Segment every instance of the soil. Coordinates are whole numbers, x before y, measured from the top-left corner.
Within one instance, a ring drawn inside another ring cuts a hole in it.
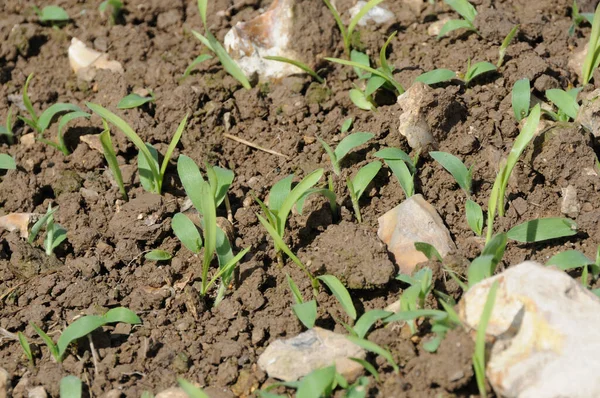
[[[173,158],[185,153],[202,166],[206,162],[233,170],[236,176],[229,193],[235,234],[234,249],[251,248],[241,262],[235,283],[218,307],[199,300],[197,288],[200,259],[183,247],[171,231],[170,219],[180,209],[185,194],[176,175],[175,160],[170,163],[162,196],[144,192],[137,174],[137,150],[118,130],[112,134],[130,200],[124,202],[102,155],[79,137],[102,132],[100,118],[74,122],[66,133],[68,156],[40,142],[28,143],[20,138],[31,132],[20,120],[15,123],[16,144],[0,138],[0,151],[14,156],[19,169],[0,173],[0,215],[16,212],[44,213],[49,205],[59,206],[54,219],[68,231],[66,240],[50,258],[41,250],[41,240],[30,246],[15,233],[0,232],[0,327],[11,333],[22,332],[34,343],[36,362],[30,366],[17,342],[6,335],[0,339],[0,366],[8,371],[13,397],[27,396],[28,388],[42,385],[51,397],[59,396],[58,380],[69,373],[83,379],[88,395],[138,397],[145,391],[156,393],[175,385],[178,376],[196,382],[214,397],[248,396],[271,381],[256,365],[258,357],[272,340],[295,336],[304,329],[291,310],[293,300],[285,276],[289,274],[308,298],[312,289],[304,274],[290,261],[278,268],[271,242],[254,214],[260,211],[252,195],[265,199],[271,184],[294,172],[299,178],[319,167],[329,168],[328,159],[315,136],[334,143],[343,138],[339,128],[346,118],[354,118],[353,131],[369,131],[376,137],[343,160],[343,179],[371,160],[378,149],[391,145],[411,152],[405,139],[398,133],[399,106],[385,97],[375,112],[360,111],[347,96],[355,81],[352,69],[324,62],[324,56],[343,56],[343,47],[334,21],[320,0],[299,0],[296,10],[302,23],[293,36],[300,55],[312,60],[328,82],[325,88],[300,74],[245,90],[214,59],[200,65],[188,78],[180,79],[188,63],[205,50],[190,32],[202,28],[195,1],[127,0],[122,18],[114,26],[96,10],[100,2],[57,0],[73,19],[62,27],[40,26],[30,1],[7,0],[0,3],[0,122],[4,123],[10,108],[16,113],[26,76],[35,73],[29,92],[37,112],[57,102],[98,103],[114,111],[119,100],[133,90],[149,89],[156,95],[156,103],[118,112],[144,140],[164,153],[181,119],[189,112],[191,118]],[[458,31],[439,41],[426,30],[439,19],[456,16],[444,3],[414,0],[382,3],[396,15],[392,23],[359,27],[360,47],[375,60],[389,33],[400,31],[390,45],[389,62],[397,67],[396,78],[407,88],[418,74],[438,67],[464,72],[468,60],[496,62],[499,46],[514,24],[521,26],[499,72],[486,74],[467,87],[457,80],[433,87],[426,115],[441,150],[453,153],[474,168],[474,198],[485,210],[500,158],[507,154],[520,128],[511,109],[510,92],[515,81],[528,76],[539,98],[547,88],[580,86],[577,74],[567,66],[570,58],[585,45],[591,28],[584,24],[569,37],[571,0],[475,0],[478,34]],[[536,139],[520,161],[509,184],[507,212],[495,225],[498,232],[533,218],[561,216],[562,190],[574,186],[581,208],[567,215],[578,224],[577,236],[536,244],[509,243],[501,268],[530,258],[542,262],[561,250],[578,249],[593,258],[600,236],[600,181],[595,164],[599,147],[595,138],[578,126],[550,123],[550,128]],[[316,273],[332,273],[348,284],[358,312],[383,308],[397,300],[405,285],[393,280],[396,269],[376,235],[378,217],[405,199],[396,178],[383,167],[360,201],[364,223],[357,225],[342,179],[334,184],[341,213],[334,219],[325,200],[312,199],[302,214],[291,215],[286,236],[292,248]],[[382,376],[379,383],[370,377],[369,396],[470,396],[478,394],[471,363],[473,345],[466,331],[451,331],[435,354],[424,351],[419,341],[430,337],[426,323],[412,339],[403,328],[378,324],[367,338],[390,349],[402,370],[397,375],[382,358],[369,357]],[[415,188],[439,211],[459,250],[444,260],[460,272],[481,252],[483,242],[470,231],[464,215],[465,196],[449,174],[425,154],[421,154]],[[78,316],[101,313],[115,306],[128,306],[144,320],[141,326],[116,325],[97,330],[92,336],[98,360],[93,360],[88,340],[79,340],[60,365],[53,361],[30,325],[33,321],[54,337]],[[73,36],[123,64],[124,74],[98,71],[91,83],[79,79],[70,69],[66,51]],[[251,19],[269,6],[269,0],[210,1],[208,25],[220,41],[233,24]],[[329,291],[320,291],[317,325],[344,334],[345,328],[336,320],[350,321]],[[442,271],[439,263],[426,263],[434,269],[435,287],[459,299],[460,290]],[[146,260],[142,254],[156,248],[174,253],[171,261],[158,263]],[[287,156],[270,155],[224,137],[225,132]],[[348,0],[337,0],[336,5],[343,15],[353,4]],[[593,12],[596,0],[580,3],[582,12]],[[46,133],[49,139],[57,136],[56,122]]]

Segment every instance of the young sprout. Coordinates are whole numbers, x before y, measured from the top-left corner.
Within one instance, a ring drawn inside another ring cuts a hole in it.
[[[233,59],[229,55],[225,49],[208,29],[207,20],[207,0],[198,0],[198,7],[205,30],[204,36],[193,29],[191,33],[216,55],[226,71],[241,83],[244,88],[251,89],[250,83],[244,73]]]
[[[475,351],[472,358],[477,384],[481,397],[486,398],[487,396],[485,381],[486,355],[486,332],[496,299],[496,294],[498,287],[498,281],[495,281],[490,288],[485,302],[483,311],[481,315],[476,335],[475,347]]]
[[[558,112],[554,113],[554,112],[545,110],[544,112],[556,121],[568,122],[570,119],[575,120],[579,110],[579,105],[577,102],[577,96],[582,88],[574,88],[567,91],[559,89],[550,89],[545,92],[547,99],[558,108]]]
[[[0,153],[0,170],[4,169],[5,170],[12,170],[16,169],[16,163],[14,159],[8,154]]]
[[[278,56],[265,56],[264,59],[290,64],[302,70],[308,74],[321,84],[325,83],[324,79],[319,76],[312,68],[303,62],[287,58]]]
[[[594,13],[580,13],[578,5],[576,0],[574,0],[572,6],[571,17],[573,22],[568,31],[569,36],[573,36],[575,32],[576,27],[578,27],[586,21],[592,24],[594,16]]]
[[[484,279],[491,277],[495,271],[504,254],[508,238],[506,233],[501,233],[496,235],[488,242],[486,244],[481,254],[470,263],[467,272],[467,277],[468,285],[463,286],[463,290],[467,290]]]
[[[40,10],[37,6],[32,7],[38,16],[40,22],[45,23],[50,22],[52,25],[66,22],[70,20],[69,16],[65,9],[59,6],[53,5],[49,5]]]
[[[213,57],[207,54],[202,54],[198,56],[189,64],[189,65],[184,72],[181,78],[182,79],[188,76],[189,76],[196,66],[204,62],[213,58]]]
[[[526,77],[515,82],[512,91],[512,106],[515,118],[519,123],[523,119],[528,116],[529,112],[530,100],[531,96],[530,89],[530,81]]]
[[[474,25],[475,18],[477,15],[476,9],[466,0],[444,0],[444,2],[465,19],[450,20],[444,24],[437,36],[438,40],[450,32],[462,28],[478,33]]]
[[[167,261],[171,259],[172,258],[172,254],[166,251],[158,249],[155,249],[148,252],[143,256],[146,260],[159,262],[160,261]]]
[[[296,304],[291,307],[293,311],[304,326],[309,329],[313,328],[316,320],[317,314],[317,303],[315,299],[305,302],[296,284],[290,276],[286,273],[286,278]]]
[[[499,49],[499,58],[496,65],[498,69],[499,68],[501,67],[504,61],[505,54],[508,47],[514,38],[519,29],[519,25],[515,25],[507,35],[503,41]]]
[[[366,350],[374,353],[382,357],[387,360],[387,361],[393,369],[396,374],[399,373],[400,369],[398,365],[394,359],[390,351],[385,349],[373,342],[369,340],[350,335],[350,336],[345,337],[350,341]],[[386,318],[386,321],[391,318],[392,317]]]
[[[328,155],[332,164],[332,167],[335,175],[339,177],[341,173],[340,163],[347,154],[354,149],[364,144],[375,136],[373,133],[358,132],[349,135],[342,139],[334,151],[325,141],[318,137],[317,138],[323,147]]]
[[[6,136],[9,143],[10,144],[12,144],[14,140],[13,126],[12,119],[12,108],[10,108],[7,115],[5,126],[0,126],[0,135],[4,135]]]
[[[145,143],[125,121],[115,114],[99,105],[87,102],[86,104],[93,112],[114,125],[126,135],[138,149],[138,167],[140,179],[143,187],[149,192],[160,194],[162,191],[163,180],[166,168],[186,126],[188,115],[186,115],[180,123],[170,143],[164,156],[163,161],[159,169],[158,153],[152,145]]]
[[[342,37],[344,48],[347,56],[349,56],[352,45],[354,31],[359,22],[371,9],[384,1],[385,0],[371,0],[367,2],[351,20],[347,28],[343,23],[340,15],[336,9],[329,0],[323,0],[335,20]]]
[[[128,196],[126,191],[124,185],[122,174],[117,160],[116,155],[112,141],[110,135],[110,128],[105,120],[103,118],[104,130],[99,136],[105,158],[114,177],[116,181],[122,196],[125,201],[128,201]]]
[[[111,25],[115,25],[121,16],[122,11],[123,7],[123,3],[119,0],[105,0],[99,5],[98,9],[103,17],[105,13],[109,15],[109,20]]]
[[[405,152],[397,148],[385,148],[373,154],[376,157],[382,158],[398,180],[404,192],[406,198],[413,196],[415,191],[414,184],[414,178],[416,174],[416,166],[419,155],[417,153],[414,159],[410,158]]]
[[[593,279],[597,280],[600,275],[600,244],[596,251],[596,256],[595,261],[589,259],[586,255],[579,251],[575,250],[570,250],[559,253],[550,258],[546,264],[548,266],[552,265],[564,271],[578,268],[582,268],[581,282],[584,287],[588,288],[588,273],[591,271]]]
[[[150,92],[150,96],[142,96],[138,94],[134,93],[128,95],[121,99],[117,105],[117,109],[130,109],[139,107],[145,104],[150,102],[155,103],[155,98],[154,93]]]
[[[467,66],[467,70],[464,76],[463,80],[466,86],[468,87],[471,81],[475,78],[485,73],[497,70],[496,66],[490,63],[485,61],[481,62],[471,65],[471,61],[469,58]]]
[[[22,332],[18,332],[17,334],[18,340],[23,350],[25,355],[29,361],[30,365],[34,365],[34,360],[32,351],[29,343],[27,338],[26,337]]]
[[[592,29],[588,45],[587,53],[582,66],[582,85],[587,85],[591,79],[594,70],[599,66],[600,62],[600,3],[596,9],[592,23]]]
[[[55,248],[66,239],[66,235],[67,231],[58,224],[54,223],[54,214],[58,208],[54,208],[49,204],[46,214],[43,216],[33,225],[28,239],[29,243],[33,243],[37,237],[42,228],[45,228],[46,234],[43,244],[47,256],[52,255]]]
[[[362,222],[362,218],[359,204],[359,200],[370,183],[382,167],[382,163],[378,161],[374,161],[362,167],[357,173],[353,179],[347,178],[346,181],[352,204],[357,220],[360,224]]]
[[[62,378],[60,382],[60,398],[82,398],[82,382],[77,376],[69,375]]]
[[[108,310],[104,315],[87,315],[77,319],[62,332],[56,344],[53,342],[52,338],[36,325],[34,323],[30,323],[33,328],[42,339],[47,346],[53,359],[60,364],[64,358],[64,356],[70,344],[80,338],[89,334],[98,328],[108,324],[117,323],[127,323],[133,325],[142,323],[140,319],[133,311],[123,307],[119,307]]]

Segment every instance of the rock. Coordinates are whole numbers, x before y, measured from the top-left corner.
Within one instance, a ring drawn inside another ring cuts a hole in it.
[[[10,388],[11,386],[10,381],[10,377],[9,373],[5,369],[0,367],[0,398],[6,398],[10,396]]]
[[[486,374],[497,395],[505,397],[562,397],[579,398],[600,396],[600,380],[597,376],[597,371],[600,367],[600,340],[596,337],[600,323],[600,299],[562,271],[529,261],[512,267],[496,276],[485,280],[472,287],[463,297],[459,305],[459,314],[465,326],[472,329],[474,338],[485,301],[492,283],[499,282],[494,308],[487,329],[488,341],[493,341]]]
[[[431,96],[432,89],[423,83],[419,82],[415,82],[406,92],[399,96],[397,102],[403,110],[400,116],[398,131],[406,138],[410,147],[418,151],[423,152],[427,151],[428,147],[437,145],[434,138],[430,127],[427,122],[425,109],[428,101]]]
[[[25,239],[29,237],[29,227],[35,223],[40,217],[40,215],[36,213],[10,213],[10,214],[0,217],[0,227],[11,232],[17,230],[19,231],[21,237]]]
[[[576,215],[580,213],[581,206],[577,198],[577,190],[573,185],[569,185],[565,188],[561,188],[562,195],[561,208],[561,212],[564,214],[572,214]]]
[[[597,89],[586,95],[581,104],[576,120],[579,123],[596,137],[600,137],[600,89]]]
[[[98,134],[88,134],[79,137],[80,140],[88,145],[90,149],[93,149],[103,154],[104,152],[103,147]]]
[[[379,25],[392,21],[395,17],[394,13],[390,11],[383,7],[375,6],[368,11],[358,22],[358,26],[366,26],[368,23],[372,22]],[[360,0],[349,10],[351,18],[354,18],[367,3],[366,1]]]
[[[427,202],[421,195],[417,194],[412,196],[388,212],[378,219],[379,226],[378,233],[379,238],[388,245],[388,249],[394,256],[401,273],[411,274],[417,264],[428,260],[424,254],[416,250],[414,246],[414,242],[424,242],[433,245],[443,257],[456,249],[449,232],[434,207]]]
[[[363,225],[343,221],[339,224],[329,226],[326,231],[319,235],[307,251],[304,261],[311,272],[318,275],[329,274],[336,276],[348,289],[367,289],[381,287],[387,284],[396,274],[394,266],[390,260],[385,246],[381,243],[372,229]]]
[[[99,52],[88,47],[80,40],[74,37],[73,36],[68,51],[68,55],[71,68],[76,73],[78,77],[86,81],[91,81],[95,77],[95,73],[94,69],[106,69],[114,72],[123,73],[123,66],[117,61],[108,61],[108,54]]]
[[[188,396],[183,389],[182,389],[178,387],[173,387],[168,389],[164,390],[156,395],[155,398],[188,398]]]
[[[438,36],[442,28],[450,19],[449,17],[445,17],[441,19],[430,24],[427,30],[428,35],[433,36]]]
[[[27,133],[29,134],[22,135],[20,139],[20,143],[25,146],[27,147],[32,146],[34,145],[36,141],[35,137],[35,133]]]
[[[45,389],[43,386],[39,386],[29,390],[28,394],[28,398],[47,398],[47,394]]]
[[[365,358],[366,354],[365,350],[347,340],[344,335],[339,334],[316,327],[293,338],[285,340],[277,340],[271,343],[259,357],[258,364],[271,377],[286,381],[295,381],[317,369],[335,364],[338,371],[350,382],[357,378],[363,371],[362,366],[348,358]]]
[[[291,59],[299,59],[297,54],[289,48],[293,21],[293,12],[294,0],[274,0],[268,10],[248,22],[238,22],[226,35],[224,39],[224,47],[248,77],[258,74],[261,79],[270,79],[281,78],[296,73],[303,73],[301,69],[286,63],[264,59],[265,56],[279,56]]]

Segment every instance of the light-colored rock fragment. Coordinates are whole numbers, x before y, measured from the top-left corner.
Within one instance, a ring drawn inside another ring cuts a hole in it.
[[[366,354],[365,350],[347,340],[346,336],[316,327],[293,338],[285,340],[276,340],[269,345],[258,360],[258,365],[271,377],[286,381],[295,381],[317,369],[335,364],[337,371],[350,381],[356,379],[363,371],[362,366],[348,358],[365,358]]]
[[[358,22],[358,26],[366,26],[367,24],[372,22],[379,25],[392,21],[395,17],[394,13],[381,6],[375,6],[368,11]],[[367,3],[367,1],[359,0],[353,7],[349,9],[351,19],[354,18]]]
[[[478,326],[483,307],[492,284],[497,281],[499,285],[493,310],[487,330],[488,336],[493,343],[486,373],[489,381],[499,396],[527,398],[541,397],[550,398],[568,397],[573,398],[600,397],[600,379],[597,375],[600,364],[600,341],[597,334],[600,329],[600,299],[562,271],[530,261],[512,267],[493,278],[489,278],[472,287],[463,297],[459,305],[459,313],[464,325],[472,329],[474,337]]]
[[[5,369],[0,367],[0,398],[5,398],[9,397],[10,389],[10,377],[9,373]]]
[[[399,125],[398,130],[407,140],[410,147],[418,151],[423,151],[431,146],[435,146],[436,143],[426,119],[425,109],[427,105],[426,100],[432,90],[430,87],[420,82],[415,82],[406,92],[399,96],[397,101],[402,109],[402,113],[399,119]]]
[[[32,388],[28,393],[28,398],[47,398],[48,396],[46,391],[44,387],[42,386],[37,386],[39,387]]]
[[[583,99],[576,120],[579,123],[596,137],[600,137],[600,89],[597,89],[586,95]]]
[[[297,55],[290,47],[290,42],[293,19],[293,0],[274,0],[268,10],[250,21],[237,23],[226,35],[224,39],[225,48],[247,76],[251,77],[256,74],[263,79],[272,79],[281,78],[296,73],[304,73],[301,69],[286,63],[264,59],[265,56],[279,56],[291,59],[298,59]]]
[[[156,395],[155,398],[188,398],[188,396],[183,389],[182,389],[178,387],[173,387],[168,389],[164,390]]]
[[[21,238],[28,238],[29,234],[29,228],[31,224],[35,223],[39,218],[39,214],[33,213],[10,213],[10,214],[0,217],[0,227],[10,232],[15,231],[19,231]]]
[[[428,35],[433,36],[438,36],[441,31],[442,27],[450,20],[450,17],[445,17],[441,19],[430,24],[427,30]]]
[[[581,78],[583,69],[583,65],[585,58],[587,54],[588,45],[587,43],[581,50],[574,53],[570,55],[567,65],[575,74]]]
[[[434,207],[425,200],[421,194],[412,196],[388,212],[378,219],[379,226],[378,233],[379,238],[388,245],[388,249],[394,256],[401,273],[410,274],[418,263],[428,260],[426,256],[414,248],[414,242],[424,242],[433,245],[443,257],[457,249],[450,236],[449,232]]]
[[[89,134],[85,135],[81,135],[79,139],[83,142],[87,144],[90,148],[91,149],[95,150],[101,153],[104,153],[104,151],[98,134]]]
[[[577,195],[577,190],[573,185],[569,185],[565,188],[561,188],[562,195],[561,208],[561,212],[564,214],[577,214],[580,212],[581,206],[578,200]]]
[[[114,72],[123,73],[123,67],[118,61],[110,60],[108,58],[108,54],[99,52],[86,46],[82,41],[74,37],[71,41],[68,51],[68,55],[71,68],[79,77],[87,81],[91,81],[93,79],[94,75],[93,69],[106,69]]]
[[[20,141],[20,143],[24,145],[25,146],[30,146],[34,145],[36,141],[35,137],[35,133],[29,133],[21,136]]]

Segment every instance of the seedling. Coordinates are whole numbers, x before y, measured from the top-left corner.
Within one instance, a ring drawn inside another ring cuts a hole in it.
[[[499,58],[497,62],[496,67],[499,68],[501,67],[504,61],[505,54],[508,47],[514,38],[519,29],[519,25],[515,25],[507,35],[503,41],[499,49]]]
[[[12,119],[12,108],[10,108],[7,115],[5,126],[0,126],[0,135],[4,135],[6,136],[9,143],[12,144],[14,140],[13,128]]]
[[[409,285],[403,292],[400,299],[401,312],[413,311],[424,308],[426,298],[432,290],[432,271],[428,268],[423,268],[415,273],[413,276],[402,274],[400,274],[395,278]],[[413,334],[417,331],[414,322],[410,321],[409,326]]]
[[[87,102],[86,104],[93,112],[114,125],[126,135],[138,149],[138,170],[142,186],[149,192],[160,194],[162,191],[163,179],[168,164],[186,126],[188,115],[186,115],[180,123],[170,143],[164,156],[163,161],[159,170],[158,153],[152,145],[145,143],[125,121],[115,114],[99,105]]]
[[[596,9],[592,23],[592,29],[588,45],[588,49],[582,68],[582,85],[587,85],[592,77],[593,71],[597,68],[600,63],[600,3]]]
[[[585,255],[579,251],[575,250],[570,250],[559,253],[550,258],[546,264],[548,266],[553,265],[560,269],[565,271],[578,268],[582,268],[581,280],[584,287],[588,288],[588,275],[591,270],[593,280],[597,280],[600,275],[600,244],[596,251],[595,261],[590,259]]]
[[[34,365],[34,360],[32,351],[29,343],[26,337],[22,332],[18,332],[17,335],[18,336],[18,340],[23,350],[25,355],[29,361],[30,365]]]
[[[428,85],[432,85],[451,80],[456,77],[456,72],[446,69],[436,69],[431,71],[423,73],[414,80]]]
[[[204,180],[197,166],[193,160],[181,154],[178,160],[178,173],[186,192],[195,208],[202,216],[202,224],[203,240],[196,227],[188,217],[181,213],[175,215],[172,222],[172,227],[175,234],[186,247],[195,254],[199,254],[203,246],[204,252],[203,256],[200,294],[203,298],[217,280],[221,279],[222,283],[215,301],[216,306],[223,297],[226,288],[232,277],[235,267],[238,263],[249,250],[249,248],[244,249],[234,256],[225,234],[217,225],[216,207],[225,199],[227,190],[233,180],[233,172],[222,168],[207,166],[208,181]],[[209,281],[208,274],[211,262],[216,252],[219,263],[219,269]]]
[[[385,0],[371,0],[367,2],[351,20],[347,28],[344,24],[339,13],[329,0],[323,0],[335,20],[342,37],[344,48],[347,56],[349,56],[352,45],[354,31],[359,22],[371,9],[384,1]]]
[[[528,116],[529,112],[530,100],[531,96],[530,89],[530,81],[526,77],[515,82],[512,91],[512,106],[515,118],[519,123],[523,119]]]
[[[290,276],[286,273],[286,278],[296,304],[291,307],[293,311],[305,327],[309,329],[313,328],[316,320],[317,314],[317,303],[315,299],[305,302],[296,284]]]
[[[68,13],[61,7],[54,5],[49,5],[40,10],[37,6],[32,7],[38,16],[40,22],[44,23],[48,22],[52,24],[64,23],[70,20]]]
[[[111,309],[101,316],[97,315],[87,315],[78,319],[66,328],[61,334],[56,345],[53,341],[52,338],[33,323],[31,325],[47,346],[52,357],[57,362],[61,363],[70,344],[80,338],[89,334],[98,328],[111,323],[126,323],[134,325],[142,323],[140,319],[133,311],[123,307],[119,307]]]
[[[572,220],[565,218],[543,218],[531,220],[518,225],[510,229],[507,233],[508,238],[520,242],[528,243],[537,242],[570,236],[577,234],[577,224]]]
[[[60,398],[82,398],[82,382],[77,376],[69,375],[62,378],[60,382]]]
[[[122,196],[125,201],[128,201],[128,196],[124,186],[122,174],[119,167],[115,152],[110,135],[110,128],[107,122],[103,118],[104,130],[99,136],[105,158],[114,177],[116,181]]]
[[[508,238],[506,233],[501,233],[496,235],[488,242],[486,244],[481,254],[470,263],[467,272],[468,285],[464,285],[462,282],[457,280],[454,275],[451,274],[453,278],[463,288],[464,292],[477,283],[484,279],[491,277],[495,271],[504,254]]]
[[[438,40],[450,32],[462,28],[478,33],[474,25],[475,18],[477,15],[476,9],[466,0],[444,0],[444,2],[465,19],[458,19],[450,20],[444,24],[437,36]]]
[[[120,100],[117,106],[118,109],[130,109],[139,107],[147,103],[155,102],[155,98],[154,93],[150,92],[150,96],[142,96],[138,94],[133,93],[126,96]]]
[[[477,331],[475,345],[475,351],[472,358],[477,383],[480,394],[481,397],[486,398],[487,394],[485,384],[486,350],[485,348],[486,342],[486,333],[489,321],[492,313],[496,298],[496,294],[498,287],[498,281],[495,281],[490,288],[488,294],[480,319]]]
[[[364,144],[374,137],[373,133],[357,132],[349,135],[342,139],[334,151],[325,141],[318,137],[317,137],[330,159],[334,173],[338,178],[341,174],[341,170],[340,163],[347,154],[354,149]]]
[[[46,214],[39,219],[32,227],[29,236],[28,240],[31,245],[34,242],[42,228],[45,228],[46,234],[43,244],[47,256],[52,255],[55,248],[66,239],[67,235],[66,236],[67,231],[58,224],[54,223],[54,214],[58,208],[54,208],[49,204]]]
[[[16,169],[16,163],[12,156],[8,155],[9,154],[0,153],[0,169],[8,170],[12,170]]]
[[[579,105],[577,102],[577,96],[582,88],[574,88],[566,91],[559,89],[550,89],[545,92],[547,99],[558,108],[558,112],[554,113],[555,112],[544,110],[545,114],[549,115],[553,120],[558,121],[567,122],[572,119],[575,120],[579,110]]]
[[[61,150],[66,156],[71,152],[66,148],[62,130],[68,122],[81,117],[88,118],[91,116],[76,105],[65,103],[57,103],[52,105],[45,110],[38,117],[28,95],[28,87],[33,77],[33,73],[28,76],[24,86],[22,96],[24,105],[29,115],[29,118],[19,116],[20,119],[37,133],[37,140]],[[58,129],[58,142],[54,142],[43,138],[43,134],[51,123],[54,117],[61,113],[67,113],[60,118]]]
[[[322,84],[325,83],[324,79],[319,76],[312,68],[306,64],[300,61],[294,60],[288,58],[277,56],[265,56],[264,59],[290,64],[302,70],[311,76],[317,81]]]
[[[397,148],[384,148],[374,154],[375,157],[382,158],[398,180],[405,194],[405,197],[408,198],[414,195],[415,190],[414,185],[414,178],[416,174],[416,167],[419,156],[418,152],[413,159],[409,157],[405,152]]]
[[[213,57],[207,54],[201,54],[195,58],[185,70],[183,76],[182,74],[182,79],[190,75],[192,71],[193,71],[195,67],[204,62],[213,58]]]
[[[191,33],[216,55],[226,71],[241,83],[244,88],[251,89],[250,83],[244,73],[233,59],[229,55],[221,44],[208,29],[207,20],[207,0],[198,0],[198,7],[205,30],[204,36],[193,29]]]
[[[463,78],[466,87],[468,87],[473,79],[483,74],[493,71],[497,70],[496,66],[490,63],[485,61],[481,62],[471,65],[471,61],[469,58],[467,66],[467,70]]]
[[[573,36],[576,28],[586,21],[591,24],[593,23],[594,13],[580,13],[579,10],[578,5],[576,0],[574,0],[572,5],[571,16],[573,22],[568,31],[569,36]]]
[[[382,320],[393,314],[392,312],[383,310],[379,310],[371,310],[366,312],[358,319],[353,327],[347,327],[347,329],[351,335],[359,338],[364,339],[369,331],[377,321]]]
[[[346,181],[355,215],[359,223],[362,223],[362,218],[359,204],[359,200],[370,183],[382,167],[382,163],[378,161],[374,161],[362,167],[357,173],[353,179],[347,178]]]
[[[159,262],[160,261],[167,261],[171,259],[172,258],[172,254],[166,251],[158,249],[156,249],[148,252],[143,256],[146,260]]]
[[[108,14],[109,16],[109,20],[111,25],[115,25],[121,16],[123,8],[123,3],[119,0],[105,0],[99,5],[98,9],[101,15]]]

